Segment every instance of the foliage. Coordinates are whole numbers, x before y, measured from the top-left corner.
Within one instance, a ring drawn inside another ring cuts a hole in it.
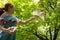
[[[36,19],[31,21],[24,25],[20,24],[22,25],[17,25],[18,29],[17,30],[17,35],[16,33],[17,37],[16,35],[16,40],[60,40],[60,29],[59,31],[60,27],[60,0],[41,0],[36,4],[34,4],[33,0],[7,0],[8,2],[13,4],[14,6],[15,11],[13,15],[14,16],[22,20],[26,20],[30,18],[30,17],[34,15],[31,15],[31,12],[35,10],[40,11],[44,11],[45,13],[45,21],[44,22],[37,16],[36,15]],[[1,7],[3,7],[2,3],[3,5],[3,0],[1,0],[1,4],[0,2]]]

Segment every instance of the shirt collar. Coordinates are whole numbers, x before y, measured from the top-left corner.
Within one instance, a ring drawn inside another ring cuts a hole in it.
[[[8,16],[11,16],[11,13],[7,12],[6,12]]]

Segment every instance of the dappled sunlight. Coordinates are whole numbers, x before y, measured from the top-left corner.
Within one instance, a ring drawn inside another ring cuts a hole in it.
[[[41,25],[42,26],[38,27],[38,30],[44,33],[49,30],[49,27],[51,26],[45,26]]]
[[[40,0],[33,0],[33,1],[36,5]]]
[[[4,5],[7,3],[9,2],[6,0],[4,0]]]

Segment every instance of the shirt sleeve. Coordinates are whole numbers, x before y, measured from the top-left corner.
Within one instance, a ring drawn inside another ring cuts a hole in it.
[[[15,23],[12,27],[16,30],[17,28]],[[17,22],[21,21],[21,20],[15,17],[15,19]]]
[[[16,21],[18,22],[22,21],[20,19],[16,18]]]

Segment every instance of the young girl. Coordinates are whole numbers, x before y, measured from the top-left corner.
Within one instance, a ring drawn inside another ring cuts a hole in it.
[[[16,36],[16,24],[25,24],[32,20],[33,19],[35,18],[33,17],[25,21],[22,21],[17,18],[13,17],[12,15],[14,12],[14,8],[12,4],[9,3],[5,4],[4,10],[6,12],[1,15],[1,17],[5,18],[3,19],[7,21],[11,20],[16,22],[9,22],[4,25],[4,29],[8,30],[7,31],[3,31],[1,34],[1,36],[0,40],[15,40]]]
[[[1,37],[2,30],[1,30],[3,26],[1,25],[0,26],[0,39]],[[0,8],[0,16],[1,16],[3,12],[4,12],[2,8]],[[0,20],[4,19],[0,17]],[[0,23],[1,24],[1,21]]]
[[[5,29],[3,26],[5,25],[2,25],[3,23],[1,20],[3,20],[3,16],[2,18],[1,16],[4,12],[4,8],[0,8],[0,39],[1,40],[2,33],[1,35],[2,31],[7,32],[8,32],[8,29]]]

